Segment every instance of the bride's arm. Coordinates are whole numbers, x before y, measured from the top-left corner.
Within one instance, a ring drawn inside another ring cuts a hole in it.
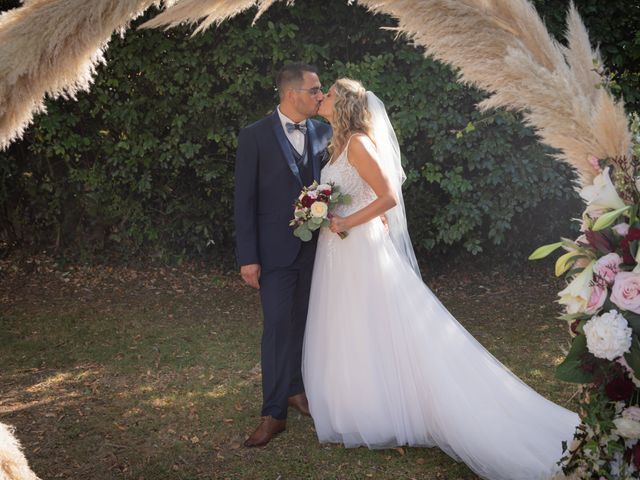
[[[382,215],[397,204],[396,196],[387,177],[381,169],[377,160],[377,154],[373,142],[365,135],[353,136],[348,148],[347,158],[363,179],[374,191],[377,197],[372,203],[346,217],[332,216],[330,229],[334,232],[341,232],[367,222],[374,218]]]

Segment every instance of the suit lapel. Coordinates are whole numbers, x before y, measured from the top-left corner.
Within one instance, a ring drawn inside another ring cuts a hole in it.
[[[303,186],[299,171],[294,158],[287,138],[284,132],[277,110],[271,116],[273,130],[278,141],[283,157],[286,161],[290,169],[300,184],[300,186]]]
[[[320,182],[320,162],[318,152],[319,154],[320,147],[315,127],[311,119],[306,121],[307,130],[307,134],[309,145],[309,158],[312,163],[313,173],[313,177],[316,181]]]

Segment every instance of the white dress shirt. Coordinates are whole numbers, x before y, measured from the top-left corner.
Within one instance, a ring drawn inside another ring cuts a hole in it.
[[[288,132],[286,127],[286,123],[296,123],[285,115],[280,111],[280,107],[278,105],[277,111],[285,134],[293,146],[299,154],[303,154],[305,143],[305,135],[299,130],[294,130],[290,133]],[[299,123],[305,124],[304,121]]]

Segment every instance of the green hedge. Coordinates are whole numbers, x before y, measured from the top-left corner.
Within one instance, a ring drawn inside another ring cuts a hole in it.
[[[473,107],[482,97],[478,91],[456,83],[452,70],[423,57],[421,52],[379,27],[394,25],[387,17],[372,15],[341,0],[322,2],[300,2],[292,8],[276,5],[251,28],[252,14],[244,15],[202,35],[189,38],[190,30],[130,31],[124,38],[114,37],[92,90],[75,101],[49,101],[47,115],[40,115],[25,137],[0,155],[0,237],[9,245],[34,246],[97,259],[104,256],[152,255],[163,259],[199,256],[215,259],[229,256],[233,248],[232,202],[234,154],[238,129],[268,113],[277,102],[273,84],[274,73],[286,61],[301,60],[319,65],[324,85],[343,74],[360,79],[386,102],[402,145],[408,178],[406,193],[412,235],[420,254],[463,249],[475,253],[500,245],[500,251],[525,252],[563,230],[576,207],[568,169],[555,163],[515,115],[503,112],[480,114]]]

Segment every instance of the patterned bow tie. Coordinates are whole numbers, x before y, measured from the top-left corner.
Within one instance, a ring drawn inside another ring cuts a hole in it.
[[[295,130],[299,130],[302,134],[306,134],[307,129],[306,125],[297,123],[296,124],[289,122],[285,123],[286,129],[289,134],[293,132]]]

